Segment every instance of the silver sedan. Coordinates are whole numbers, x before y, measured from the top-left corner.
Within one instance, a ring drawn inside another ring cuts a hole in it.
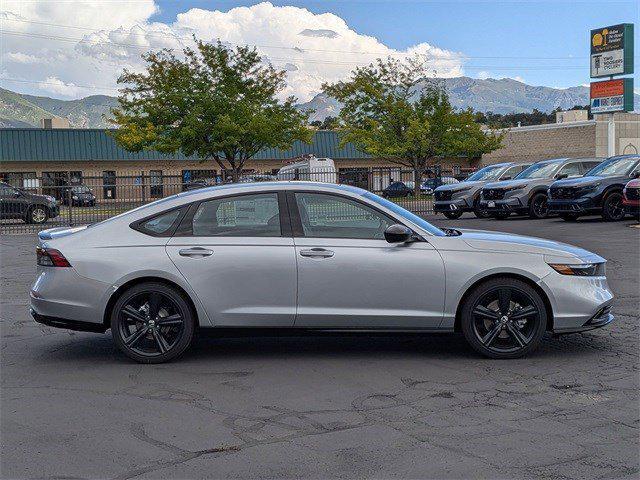
[[[359,188],[308,182],[266,182],[205,188],[174,195],[87,227],[43,230],[37,250],[38,275],[30,293],[32,314],[37,322],[56,327],[101,333],[110,328],[115,343],[129,358],[146,363],[165,362],[182,354],[192,342],[196,329],[264,328],[268,329],[449,332],[462,332],[473,349],[491,358],[516,358],[535,350],[546,330],[561,333],[579,332],[603,326],[614,320],[610,310],[613,297],[605,277],[605,259],[583,249],[548,240],[483,231],[439,229],[396,204]]]

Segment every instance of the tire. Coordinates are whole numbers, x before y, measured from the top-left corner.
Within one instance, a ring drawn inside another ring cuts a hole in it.
[[[559,214],[560,218],[566,221],[572,222],[577,220],[578,219],[578,215],[576,214],[572,214],[568,213],[570,214]]]
[[[140,363],[163,363],[178,358],[190,347],[194,337],[196,322],[195,314],[186,298],[175,289],[162,283],[146,282],[132,287],[123,293],[116,302],[111,312],[111,329],[114,342],[119,349],[130,358]]]
[[[606,221],[620,221],[624,219],[625,215],[625,211],[624,206],[622,203],[622,194],[619,192],[611,192],[605,199],[603,203],[602,210],[602,218]]]
[[[490,213],[490,216],[495,219],[502,220],[503,220],[509,217],[510,213],[511,212],[496,212],[494,213]]]
[[[529,354],[538,347],[547,325],[547,315],[544,301],[535,289],[521,280],[505,277],[492,279],[480,284],[467,296],[461,308],[461,328],[468,343],[479,353],[489,358],[500,359],[518,358]]]
[[[33,224],[45,224],[49,217],[49,213],[48,209],[44,206],[40,205],[33,205],[29,210],[25,219],[26,223]]]
[[[443,214],[446,218],[454,220],[455,219],[457,219],[461,217],[463,213],[463,212],[459,210],[457,211],[449,211],[443,212]]]
[[[530,199],[529,206],[529,217],[533,219],[542,219],[548,217],[547,196],[543,193],[537,193]]]
[[[490,218],[490,213],[480,207],[480,205],[479,201],[475,201],[473,206],[474,210],[473,209],[474,215],[478,218]]]

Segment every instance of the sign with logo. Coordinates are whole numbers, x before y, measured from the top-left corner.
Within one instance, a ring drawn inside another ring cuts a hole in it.
[[[621,24],[597,29],[591,31],[590,41],[591,49],[591,78],[623,74],[632,74],[634,70],[633,59],[634,52],[633,35],[634,35],[633,24]]]
[[[591,83],[590,94],[591,111],[593,114],[602,113],[607,113],[621,111],[633,111],[633,78],[620,79]]]

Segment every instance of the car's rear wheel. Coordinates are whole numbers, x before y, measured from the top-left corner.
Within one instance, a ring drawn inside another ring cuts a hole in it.
[[[27,213],[26,222],[30,224],[42,224],[46,222],[49,217],[47,208],[41,205],[36,205],[31,207]]]
[[[457,219],[461,217],[463,213],[463,212],[459,210],[457,211],[449,211],[443,212],[444,216],[449,219]]]
[[[516,358],[528,354],[538,346],[546,328],[547,316],[544,302],[536,290],[521,280],[510,278],[496,278],[481,284],[466,298],[461,310],[461,325],[465,338],[476,351],[490,358]]]
[[[625,211],[623,203],[623,198],[621,193],[617,192],[613,192],[606,197],[603,203],[602,212],[602,216],[605,221],[619,221],[624,219],[625,215]]]
[[[542,219],[548,217],[548,200],[546,195],[542,193],[538,193],[531,198],[530,203],[529,210],[529,214],[530,218],[535,219]]]
[[[176,358],[184,353],[192,342],[196,325],[194,313],[184,296],[173,288],[163,284],[150,282],[137,285],[124,292],[114,305],[111,316],[111,330],[115,344],[127,356],[141,363],[162,363]]]

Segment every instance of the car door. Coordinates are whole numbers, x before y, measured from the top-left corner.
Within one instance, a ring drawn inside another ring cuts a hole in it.
[[[26,213],[27,205],[28,203],[23,193],[16,189],[6,184],[2,184],[0,187],[0,211],[3,218],[14,218],[22,216]]]
[[[389,244],[384,238],[384,229],[399,221],[374,207],[354,198],[335,194],[299,191],[287,195],[291,212],[298,272],[297,313],[295,326],[306,327],[347,328],[437,328],[442,320],[445,282],[443,261],[432,245],[426,241],[402,244]]]
[[[192,205],[177,231],[166,245],[168,255],[196,293],[215,326],[240,327],[290,327],[294,324],[296,301],[296,267],[294,247],[289,224],[284,195],[276,192],[262,192],[214,198]]]

